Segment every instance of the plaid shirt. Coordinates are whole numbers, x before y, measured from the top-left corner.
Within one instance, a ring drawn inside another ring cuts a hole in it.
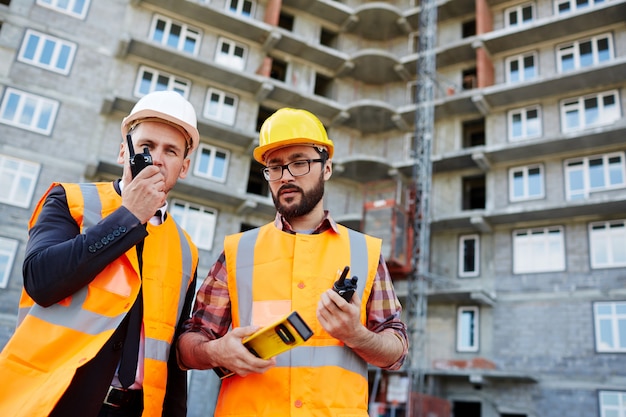
[[[225,255],[223,250],[218,259],[209,272],[205,280],[198,291],[192,316],[185,324],[185,330],[205,333],[210,340],[219,338],[226,334],[231,324],[231,305],[227,282],[228,277],[227,272]],[[391,278],[382,255],[381,255],[371,294],[367,302],[367,328],[373,332],[392,331],[403,343],[403,353],[397,361],[385,369],[399,369],[405,359],[408,349],[408,338],[405,324],[400,319],[402,308],[394,290]],[[313,232],[315,234],[326,232],[339,233],[337,225],[326,210],[323,220]],[[296,233],[282,216],[277,213],[274,224],[277,228],[288,233]]]

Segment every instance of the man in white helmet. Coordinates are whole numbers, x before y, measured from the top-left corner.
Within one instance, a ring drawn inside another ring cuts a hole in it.
[[[178,343],[179,363],[185,368],[208,369],[228,369],[235,374],[222,380],[214,416],[368,416],[368,364],[387,369],[399,369],[407,353],[408,343],[406,328],[400,317],[401,308],[381,252],[381,241],[335,223],[324,208],[324,184],[331,177],[334,146],[318,118],[306,110],[282,108],[268,118],[261,127],[259,145],[254,151],[254,158],[265,166],[263,173],[268,182],[277,212],[274,222],[242,233],[226,237],[223,251],[198,292],[192,317]],[[297,311],[314,333],[302,344],[273,358],[262,359],[247,350],[241,339],[293,312]],[[358,277],[356,288],[334,284],[338,273],[349,266],[349,278]],[[344,298],[339,294],[352,292],[352,296]]]
[[[150,93],[140,99],[121,125],[122,140],[117,161],[124,166],[122,178],[113,182],[87,183],[52,183],[36,207],[29,224],[29,236],[23,268],[24,282],[16,331],[0,355],[0,416],[24,417],[59,416],[103,417],[108,416],[186,416],[186,374],[177,365],[173,345],[189,312],[194,294],[198,253],[190,238],[167,213],[167,196],[179,178],[186,178],[190,163],[189,156],[199,143],[195,111],[190,103],[175,91]]]

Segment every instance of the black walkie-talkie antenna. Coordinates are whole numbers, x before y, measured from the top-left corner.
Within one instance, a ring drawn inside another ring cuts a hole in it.
[[[132,142],[132,138],[130,134],[127,134],[126,136],[128,148],[129,150],[129,159],[133,160],[132,159],[135,155],[134,146]]]

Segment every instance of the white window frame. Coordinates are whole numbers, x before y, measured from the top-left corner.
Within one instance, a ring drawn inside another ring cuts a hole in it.
[[[90,4],[90,0],[37,0],[37,5],[51,9],[56,11],[79,19],[84,20],[87,14]],[[80,9],[76,10],[77,6]]]
[[[612,37],[608,32],[603,34],[594,36],[590,38],[582,39],[564,44],[558,45],[556,49],[558,72],[561,73],[578,70],[578,69],[596,66],[604,62],[611,61],[614,57],[614,51]],[[581,50],[582,44],[591,43],[591,50],[592,62],[585,66],[581,61]],[[604,60],[600,60],[599,48],[598,43],[603,40],[607,40],[608,50],[608,58]],[[572,56],[573,66],[574,67],[566,69],[563,66],[563,61],[566,56]]]
[[[192,27],[184,23],[176,21],[168,17],[156,14],[153,18],[149,38],[154,42],[163,46],[175,49],[182,52],[197,56],[200,48],[200,44],[202,36],[202,31],[198,28]],[[162,22],[164,26],[163,31],[163,39],[156,39],[157,30],[157,26]],[[172,44],[169,40],[174,41],[177,39],[172,35],[172,27],[178,28],[180,31],[176,44]],[[193,48],[189,49],[187,47],[188,41],[193,42]]]
[[[194,204],[180,200],[172,200],[170,209],[167,211],[173,215],[178,225],[184,229],[189,235],[192,240],[199,249],[212,250],[217,220],[217,210],[210,208]]]
[[[141,97],[156,90],[165,90],[177,92],[186,98],[189,98],[190,89],[192,84],[190,80],[152,68],[141,65],[138,71],[135,85],[134,96]],[[150,75],[149,85],[147,89],[143,89],[144,82],[146,74]],[[167,83],[160,82],[164,79],[168,80]],[[166,84],[164,87],[160,87]]]
[[[513,231],[513,274],[519,274],[565,271],[565,245],[564,232],[561,226],[529,229],[521,229]]]
[[[41,167],[38,163],[11,157],[6,155],[0,154],[0,183],[4,184],[0,190],[0,203],[23,208],[29,208],[31,204]]]
[[[9,280],[17,251],[19,244],[18,240],[0,236],[0,288],[6,288]]]
[[[226,10],[237,15],[250,18],[254,16],[256,6],[256,2],[251,0],[228,0],[226,3]],[[244,5],[249,5],[250,10],[248,14],[244,10]],[[233,9],[233,2],[237,3]]]
[[[513,142],[536,138],[542,136],[542,115],[541,108],[539,105],[529,106],[529,107],[514,109],[509,111],[507,117],[508,123],[509,141]],[[520,127],[521,127],[519,135],[516,135],[515,123],[517,123],[515,119],[518,116]],[[538,116],[535,118],[531,118],[533,111]],[[532,128],[536,125],[535,129]]]
[[[9,87],[5,91],[0,107],[0,123],[6,124],[45,135],[50,135],[55,121],[59,105],[58,101],[46,98]]]
[[[609,91],[573,98],[563,100],[560,105],[562,125],[562,133],[577,131],[599,126],[610,124],[620,119],[621,112],[619,96],[617,90],[611,90]],[[606,106],[605,101],[611,96],[614,104]],[[596,100],[596,107],[591,107],[587,104],[592,100]],[[570,115],[576,119],[571,119]]]
[[[621,334],[619,330],[623,330],[626,324],[626,301],[593,302],[595,338],[596,351],[602,353],[626,353],[626,335]],[[611,339],[608,343],[602,340],[603,336]],[[619,344],[623,341],[623,345]]]
[[[230,158],[230,151],[207,144],[201,144],[196,153],[194,169],[194,175],[200,177],[207,178],[211,180],[223,183],[226,181]],[[221,175],[216,175],[215,169],[216,160],[218,154],[223,154],[223,163],[224,167],[222,171]],[[201,165],[206,162],[207,168],[202,169]],[[205,160],[204,155],[207,154],[208,161]]]
[[[602,192],[626,187],[626,163],[625,152],[614,152],[616,153],[603,154],[565,160],[564,162],[566,193],[566,200],[587,199],[592,192]],[[603,186],[593,186],[593,168],[590,166],[598,166],[596,162],[601,162],[600,166]],[[577,181],[582,183],[582,189],[572,190],[572,176],[582,177]]]
[[[589,237],[591,266],[593,269],[602,268],[617,268],[626,267],[626,220],[612,220],[614,221],[594,222],[589,224]]]
[[[66,75],[70,72],[75,55],[77,44],[30,29],[27,29],[17,57],[18,61],[54,72]],[[44,58],[49,53],[50,63],[43,62]],[[63,65],[60,60],[64,57],[66,58]],[[32,58],[26,55],[32,52]],[[30,46],[31,42],[35,44]]]
[[[529,2],[505,9],[504,13],[505,21],[505,27],[517,27],[525,25],[530,23],[535,20],[535,2]],[[530,8],[531,12],[531,18],[528,20],[523,20],[524,9]],[[514,13],[518,18],[518,23],[514,24],[510,22],[510,15]]]
[[[579,6],[577,0],[555,0],[555,14],[561,14],[573,12],[579,9],[583,9],[588,7],[592,7],[597,4],[604,3],[605,0],[588,0],[587,4]],[[562,10],[562,6],[567,8]]]
[[[458,258],[459,268],[458,272],[460,277],[477,277],[480,273],[480,236],[477,234],[472,234],[468,235],[463,235],[459,237],[459,254]],[[465,260],[470,242],[473,242],[473,262],[474,268],[471,270],[465,270]]]
[[[511,84],[515,83],[519,83],[532,80],[538,78],[538,69],[539,69],[537,53],[534,51],[509,57],[505,59],[507,83]],[[527,59],[532,59],[532,65],[533,73],[532,75],[527,76],[525,66]],[[513,74],[511,66],[514,62],[518,64],[518,79],[513,79]]]
[[[240,70],[244,70],[247,53],[247,48],[245,45],[224,37],[219,37],[217,45],[215,58],[215,62],[233,69]],[[241,56],[237,53],[239,48],[241,51]],[[225,46],[229,50],[224,51]]]
[[[532,164],[532,165],[513,167],[509,169],[509,201],[514,202],[525,201],[544,198],[545,196],[545,185],[544,187],[545,179],[543,164]],[[530,182],[531,170],[538,170],[539,174],[540,188],[539,193],[530,195]],[[523,189],[520,195],[516,195],[515,184],[515,180],[520,177],[515,175],[520,172],[521,174],[522,187]]]
[[[236,117],[238,98],[236,95],[214,88],[208,88],[203,114],[207,119],[214,120],[227,125],[234,125]],[[227,101],[232,101],[232,105],[227,104]],[[217,97],[217,101],[213,100],[214,95]]]
[[[611,416],[626,417],[626,391],[608,390],[600,390],[598,393],[598,400],[600,411],[600,417],[607,417]]]
[[[478,306],[460,306],[457,310],[457,333],[456,337],[457,341],[456,346],[458,352],[479,352],[479,342],[480,312]]]

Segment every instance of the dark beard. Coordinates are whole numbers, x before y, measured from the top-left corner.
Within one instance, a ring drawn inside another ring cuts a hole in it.
[[[293,184],[286,184],[280,187],[276,194],[271,193],[277,211],[289,222],[293,219],[310,213],[313,209],[321,200],[324,194],[324,187],[323,172],[316,186],[307,193],[306,193],[299,187]],[[286,206],[281,204],[277,196],[282,191],[287,189],[299,192],[302,196],[301,200],[299,204]]]

